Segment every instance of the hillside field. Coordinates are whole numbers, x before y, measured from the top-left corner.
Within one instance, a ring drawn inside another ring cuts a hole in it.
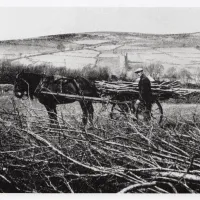
[[[179,70],[184,68],[191,72],[193,76],[199,67],[200,61],[200,33],[167,35],[157,35],[130,33],[85,33],[83,34],[49,36],[24,40],[2,41],[0,44],[0,59],[7,59],[14,63],[21,63],[27,65],[36,65],[45,64],[57,67],[64,67],[74,69],[81,69],[86,66],[97,67],[108,67],[111,74],[119,75],[123,71],[129,71],[134,70],[139,65],[148,65],[152,63],[161,63],[164,67],[165,71],[171,67],[175,67]],[[126,54],[127,56],[129,69],[123,69],[125,68],[123,59]]]

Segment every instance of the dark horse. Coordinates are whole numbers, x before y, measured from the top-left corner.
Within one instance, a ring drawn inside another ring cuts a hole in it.
[[[41,92],[48,92],[68,94],[87,96],[94,97],[98,97],[97,89],[94,84],[90,83],[89,81],[82,77],[71,78],[59,76],[47,76],[42,74],[38,74],[21,72],[16,77],[14,88],[14,93],[16,97],[21,98],[25,95],[32,99],[32,101],[35,96],[39,101],[40,103],[44,105],[48,113],[50,120],[50,124],[58,124],[56,106],[58,104],[66,104],[75,102],[77,100],[69,99],[69,98],[57,95],[56,96],[49,94],[44,94]],[[86,125],[89,117],[90,122],[92,123],[94,109],[91,101],[86,101],[80,100],[79,102],[83,112],[83,116],[82,120],[84,125]]]

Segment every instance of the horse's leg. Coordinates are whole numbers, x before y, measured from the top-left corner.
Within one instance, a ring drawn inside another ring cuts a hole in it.
[[[87,104],[86,104],[89,116],[89,120],[92,126],[93,126],[93,121],[94,113],[94,109],[92,103],[93,102],[87,102]]]
[[[57,126],[58,124],[57,116],[56,105],[50,105],[52,106],[46,105],[45,106],[47,110],[50,121],[50,125]]]
[[[88,114],[87,106],[85,102],[81,101],[80,100],[80,105],[82,109],[83,113],[82,121],[84,126],[88,125],[87,124]]]

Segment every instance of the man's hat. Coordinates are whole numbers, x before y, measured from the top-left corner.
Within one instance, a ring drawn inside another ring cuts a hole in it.
[[[142,68],[138,68],[135,72],[136,73],[142,72],[144,70]]]

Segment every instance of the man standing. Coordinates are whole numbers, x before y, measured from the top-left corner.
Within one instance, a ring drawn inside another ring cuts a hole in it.
[[[143,102],[145,107],[145,116],[144,116],[148,121],[150,118],[151,108],[152,102],[152,98],[151,83],[150,81],[144,73],[142,68],[138,68],[135,72],[140,80],[139,81],[138,88],[139,86],[139,100],[136,101],[136,107],[138,106],[140,102]]]

